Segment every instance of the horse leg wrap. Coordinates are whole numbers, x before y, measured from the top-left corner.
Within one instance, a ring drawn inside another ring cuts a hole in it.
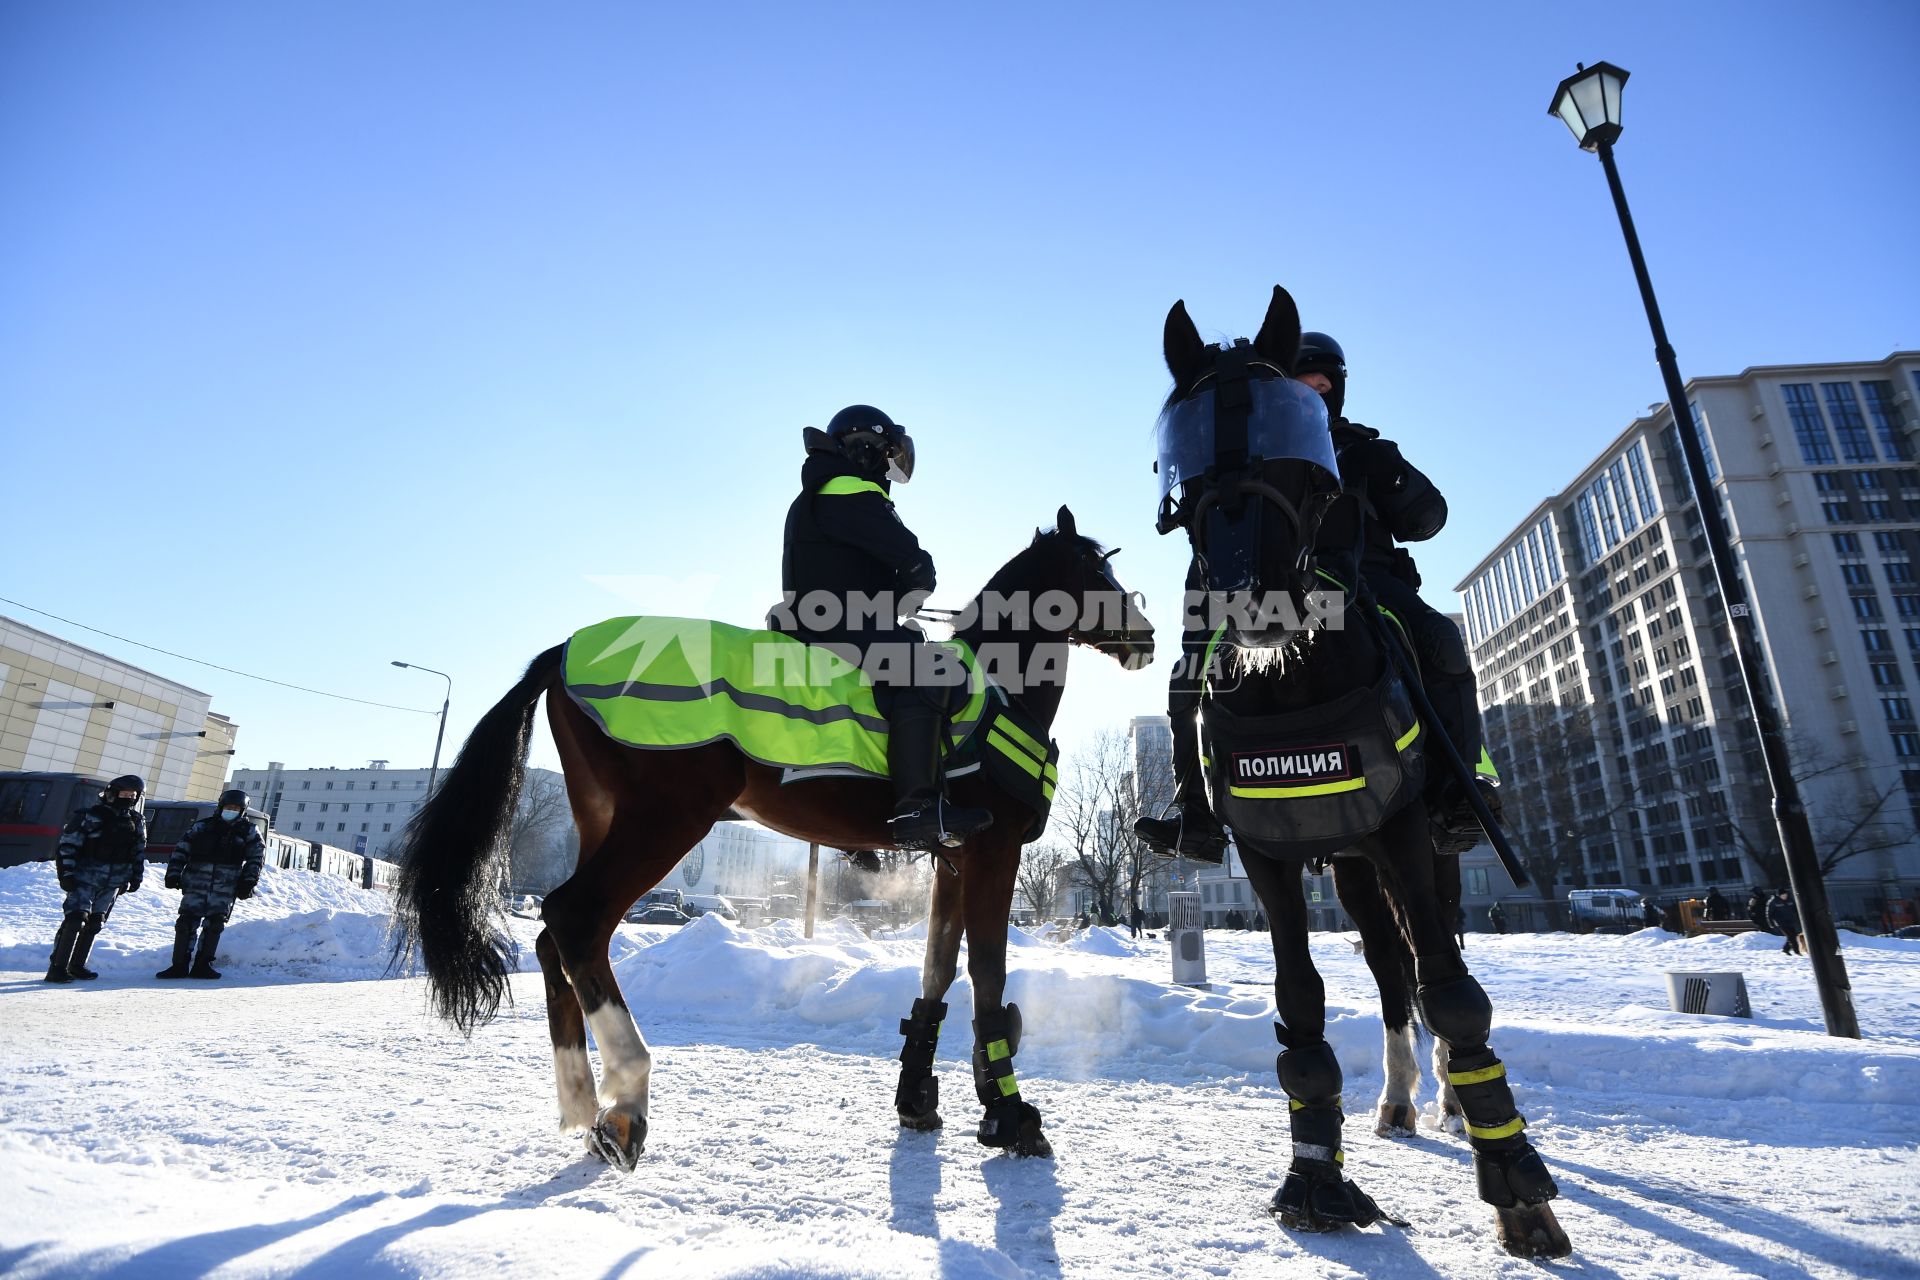
[[[1474,1152],[1477,1188],[1482,1200],[1498,1208],[1542,1203],[1558,1196],[1558,1189],[1546,1167],[1524,1135],[1525,1121],[1518,1113],[1506,1077],[1504,1064],[1489,1050],[1450,1054],[1448,1077],[1465,1114],[1467,1134]]]
[[[1324,1040],[1282,1051],[1275,1060],[1279,1082],[1288,1096],[1293,1158],[1286,1177],[1270,1207],[1289,1226],[1307,1230],[1328,1230],[1343,1225],[1368,1226],[1385,1216],[1371,1198],[1343,1176],[1344,1152],[1340,1141],[1344,1117],[1341,1104],[1343,1074],[1330,1046]]]
[[[901,1067],[895,1098],[896,1110],[904,1122],[924,1120],[938,1115],[939,1081],[931,1072],[937,1051],[940,1028],[948,1009],[944,1002],[917,998],[913,1005],[911,1015],[900,1022],[900,1032],[906,1040],[899,1058]]]
[[[1491,1027],[1491,1004],[1482,987],[1470,974],[1463,973],[1435,982],[1421,981],[1417,995],[1423,1022],[1432,1034],[1454,1046],[1485,1046]]]
[[[1017,1006],[1009,1004],[1000,1009],[987,1011],[973,1020],[976,1039],[972,1062],[977,1095],[985,1110],[978,1132],[978,1141],[990,1147],[1013,1147],[1029,1124],[1037,1131],[1041,1119],[1038,1110],[1021,1098],[1013,1067],[1013,1056],[1017,1052],[1022,1032],[1022,1020]]]

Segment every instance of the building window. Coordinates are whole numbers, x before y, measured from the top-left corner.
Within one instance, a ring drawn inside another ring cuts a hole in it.
[[[360,826],[360,831],[364,833],[369,831],[369,824],[363,822]]]
[[[336,824],[336,832],[344,832],[346,828],[346,824],[343,822]]]
[[[324,789],[330,790],[334,789],[334,781],[327,781]]]
[[[303,802],[296,803],[296,812],[304,812],[306,808],[306,804]]]
[[[1793,426],[1803,461],[1811,465],[1831,464],[1837,461],[1833,445],[1811,384],[1784,384],[1781,389]]]
[[[1869,586],[1873,583],[1867,567],[1864,563],[1851,562],[1842,564],[1843,579],[1847,584],[1855,586]]]
[[[351,780],[346,781],[344,789],[349,790],[355,789],[355,782]]]
[[[1856,618],[1867,619],[1879,619],[1881,615],[1877,597],[1872,595],[1857,595],[1850,598]]]
[[[297,821],[293,825],[293,830],[298,831],[302,829],[302,824]]]
[[[1871,628],[1864,628],[1861,633],[1864,646],[1869,653],[1891,651],[1889,633],[1883,629]]]
[[[392,823],[384,823],[382,829],[383,833],[389,833],[392,829]]]
[[[1871,462],[1877,460],[1872,441],[1856,400],[1851,382],[1829,382],[1821,384],[1829,414],[1845,460],[1849,462]]]
[[[1901,427],[1898,413],[1893,401],[1893,388],[1889,381],[1869,381],[1861,384],[1867,414],[1879,439],[1882,452],[1888,459],[1907,460],[1913,458],[1912,449]]]
[[[1890,723],[1912,722],[1913,718],[1911,701],[1904,697],[1883,697],[1879,699],[1886,719]]]
[[[301,789],[306,790],[311,789],[311,780],[303,780],[301,783]]]

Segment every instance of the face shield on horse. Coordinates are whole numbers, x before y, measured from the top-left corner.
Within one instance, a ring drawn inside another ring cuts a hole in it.
[[[1341,1068],[1325,1038],[1324,988],[1310,955],[1301,868],[1309,860],[1332,859],[1340,899],[1361,926],[1384,1005],[1411,1000],[1446,1055],[1445,1075],[1473,1149],[1480,1196],[1496,1208],[1501,1243],[1519,1255],[1560,1255],[1571,1249],[1548,1204],[1558,1190],[1524,1134],[1501,1063],[1487,1046],[1491,1006],[1454,944],[1457,865],[1444,886],[1421,794],[1432,726],[1424,722],[1387,646],[1397,642],[1370,612],[1355,565],[1361,531],[1359,503],[1339,489],[1339,471],[1320,398],[1289,377],[1301,338],[1292,297],[1277,286],[1258,336],[1226,345],[1206,345],[1180,302],[1167,315],[1163,350],[1174,385],[1158,423],[1160,531],[1185,530],[1193,547],[1184,655],[1195,662],[1193,695],[1205,798],[1232,835],[1273,928],[1279,1080],[1289,1099],[1294,1158],[1271,1207],[1287,1225],[1309,1231],[1368,1225],[1388,1216],[1343,1173]],[[1389,1089],[1407,1086],[1389,1034]],[[1176,752],[1181,708],[1175,675]],[[1410,1039],[1397,1051],[1411,1063]]]
[[[631,1170],[645,1146],[651,1057],[609,967],[608,941],[627,908],[658,883],[730,810],[800,840],[847,850],[890,849],[887,723],[863,674],[824,649],[778,633],[683,618],[619,618],[584,629],[534,660],[519,683],[479,721],[439,789],[401,835],[397,954],[419,953],[436,1010],[469,1033],[498,1010],[511,966],[496,893],[536,708],[543,694],[580,837],[580,865],[545,898],[536,950],[543,974],[562,1123],[610,1163]],[[1077,531],[1071,511],[1060,507],[1055,529],[1036,533],[959,615],[942,653],[966,667],[969,696],[945,734],[954,804],[989,811],[992,825],[948,851],[935,867],[921,995],[906,1018],[895,1109],[905,1127],[939,1127],[935,1045],[964,939],[974,1000],[973,1078],[982,1107],[979,1141],[1024,1155],[1050,1152],[1037,1109],[1023,1099],[1012,1069],[1022,1033],[1018,1008],[1005,1002],[1008,917],[1022,845],[1037,835],[1052,797],[1058,752],[1048,732],[1063,693],[1068,646],[1092,647],[1132,667],[1151,659],[1152,629],[1138,603],[1114,578],[1109,552]],[[1053,596],[1074,603],[1067,618],[988,607],[996,601]],[[598,1083],[586,1050],[589,1025],[602,1058]]]

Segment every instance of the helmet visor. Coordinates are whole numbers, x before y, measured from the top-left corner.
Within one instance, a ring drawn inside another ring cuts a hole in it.
[[[1247,427],[1247,463],[1292,459],[1315,463],[1337,484],[1339,472],[1330,435],[1326,405],[1318,394],[1296,380],[1275,378],[1251,383],[1251,405]],[[1209,467],[1216,465],[1215,391],[1211,389],[1167,408],[1156,423],[1157,471],[1162,499],[1186,483],[1201,479]]]
[[[902,431],[890,442],[888,457],[888,476],[894,483],[906,483],[910,481],[914,470],[915,458],[914,444],[911,436]]]

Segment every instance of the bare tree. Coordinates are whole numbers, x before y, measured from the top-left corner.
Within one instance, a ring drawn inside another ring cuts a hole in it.
[[[522,784],[518,806],[509,831],[509,884],[515,891],[546,892],[564,879],[570,871],[563,863],[571,829],[571,813],[562,777],[544,770],[529,770]]]
[[[1050,915],[1059,884],[1059,873],[1069,860],[1060,846],[1050,843],[1039,843],[1027,847],[1023,852],[1017,873],[1016,890],[1037,918],[1044,918]]]
[[[1913,827],[1903,812],[1887,813],[1891,800],[1906,790],[1903,778],[1882,787],[1864,776],[1862,759],[1833,757],[1817,742],[1801,737],[1789,737],[1787,743],[1793,776],[1807,800],[1811,829],[1822,876],[1830,875],[1844,863],[1860,855],[1907,844]],[[1742,810],[1746,820],[1731,820],[1731,833],[1773,886],[1790,882],[1764,780],[1756,777],[1748,786]]]
[[[1132,833],[1132,821],[1139,808],[1133,786],[1132,744],[1122,732],[1110,728],[1097,733],[1087,747],[1072,757],[1065,783],[1054,796],[1053,819],[1075,868],[1076,881],[1091,892],[1096,917],[1104,924],[1116,921],[1123,890],[1135,887],[1129,877],[1132,864],[1144,856],[1144,847]]]

